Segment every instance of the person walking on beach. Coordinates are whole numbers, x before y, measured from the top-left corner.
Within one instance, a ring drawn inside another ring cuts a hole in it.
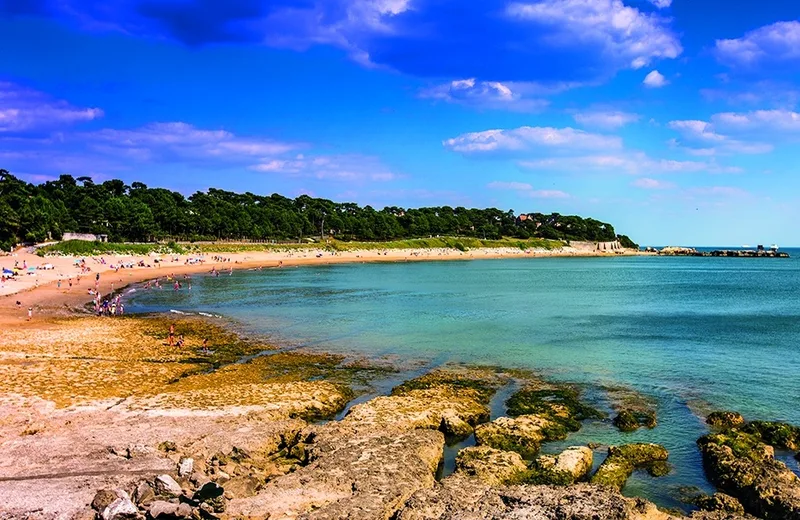
[[[206,338],[204,338],[202,344],[202,350],[204,354],[208,354],[208,339]]]
[[[27,317],[27,321],[31,321],[32,319],[32,307],[29,307],[28,310]]]
[[[176,324],[172,323],[169,328],[168,345],[170,346],[174,346],[174,341],[175,325]]]

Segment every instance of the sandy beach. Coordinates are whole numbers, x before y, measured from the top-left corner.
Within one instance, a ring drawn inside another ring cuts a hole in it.
[[[584,257],[603,257],[645,254],[637,251],[627,250],[616,253],[594,250],[587,244],[552,250],[538,249],[525,251],[515,248],[476,249],[464,252],[453,249],[398,249],[333,252],[313,248],[280,252],[271,251],[204,254],[135,256],[121,255],[108,255],[88,257],[56,256],[41,257],[24,249],[0,258],[0,270],[26,266],[23,273],[0,285],[0,311],[5,319],[22,320],[27,319],[27,308],[33,307],[35,316],[78,307],[94,298],[87,291],[94,288],[96,275],[100,275],[98,288],[101,294],[108,294],[125,286],[150,279],[206,273],[215,268],[219,270],[234,270],[348,263],[500,259],[513,258]],[[85,260],[88,271],[82,272],[80,260]],[[137,267],[140,262],[149,267]],[[133,264],[132,268],[118,266]],[[219,260],[214,257],[222,257],[224,261]],[[46,265],[53,268],[42,269]]]

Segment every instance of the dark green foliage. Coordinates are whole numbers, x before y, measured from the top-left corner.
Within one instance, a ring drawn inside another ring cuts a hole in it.
[[[626,235],[617,235],[617,239],[624,248],[639,249],[639,245],[634,242]]]
[[[185,197],[179,193],[134,182],[129,186],[117,179],[96,184],[88,177],[73,178],[70,174],[39,185],[27,183],[0,169],[0,248],[7,249],[17,243],[57,240],[66,232],[108,234],[110,242],[148,242],[173,239],[184,241],[231,239],[294,241],[310,238],[333,237],[341,241],[382,241],[443,236],[463,238],[453,242],[452,247],[464,251],[471,247],[469,239],[496,240],[506,237],[525,240],[532,239],[611,241],[616,239],[614,228],[609,224],[576,216],[534,213],[518,217],[511,211],[444,206],[414,209],[387,207],[381,210],[349,203],[337,203],[304,195],[292,200],[277,194],[265,196],[248,193],[240,194],[214,188]],[[529,247],[523,241],[519,247]]]
[[[508,415],[514,417],[522,415],[537,415],[547,418],[569,431],[578,431],[580,427],[580,421],[591,418],[602,418],[604,414],[580,401],[580,393],[577,389],[567,386],[560,387],[538,388],[525,388],[512,395],[506,403]],[[555,438],[564,438],[566,434],[562,437],[560,432],[553,432]]]

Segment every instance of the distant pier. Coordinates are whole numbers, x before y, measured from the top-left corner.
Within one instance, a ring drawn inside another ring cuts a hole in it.
[[[647,248],[646,252],[651,252],[656,253],[661,256],[685,256],[708,257],[727,257],[750,258],[790,258],[788,253],[779,251],[776,246],[766,250],[762,245],[755,249],[716,250],[710,251],[699,251],[695,248],[679,247],[670,246],[659,250],[652,248]]]

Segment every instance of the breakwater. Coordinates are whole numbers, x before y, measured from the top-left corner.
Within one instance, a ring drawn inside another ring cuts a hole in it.
[[[656,252],[660,255],[665,256],[685,256],[708,257],[730,257],[753,258],[791,258],[788,253],[779,251],[776,249],[765,249],[761,248],[755,249],[746,249],[701,251],[694,248],[671,247],[667,247]]]

